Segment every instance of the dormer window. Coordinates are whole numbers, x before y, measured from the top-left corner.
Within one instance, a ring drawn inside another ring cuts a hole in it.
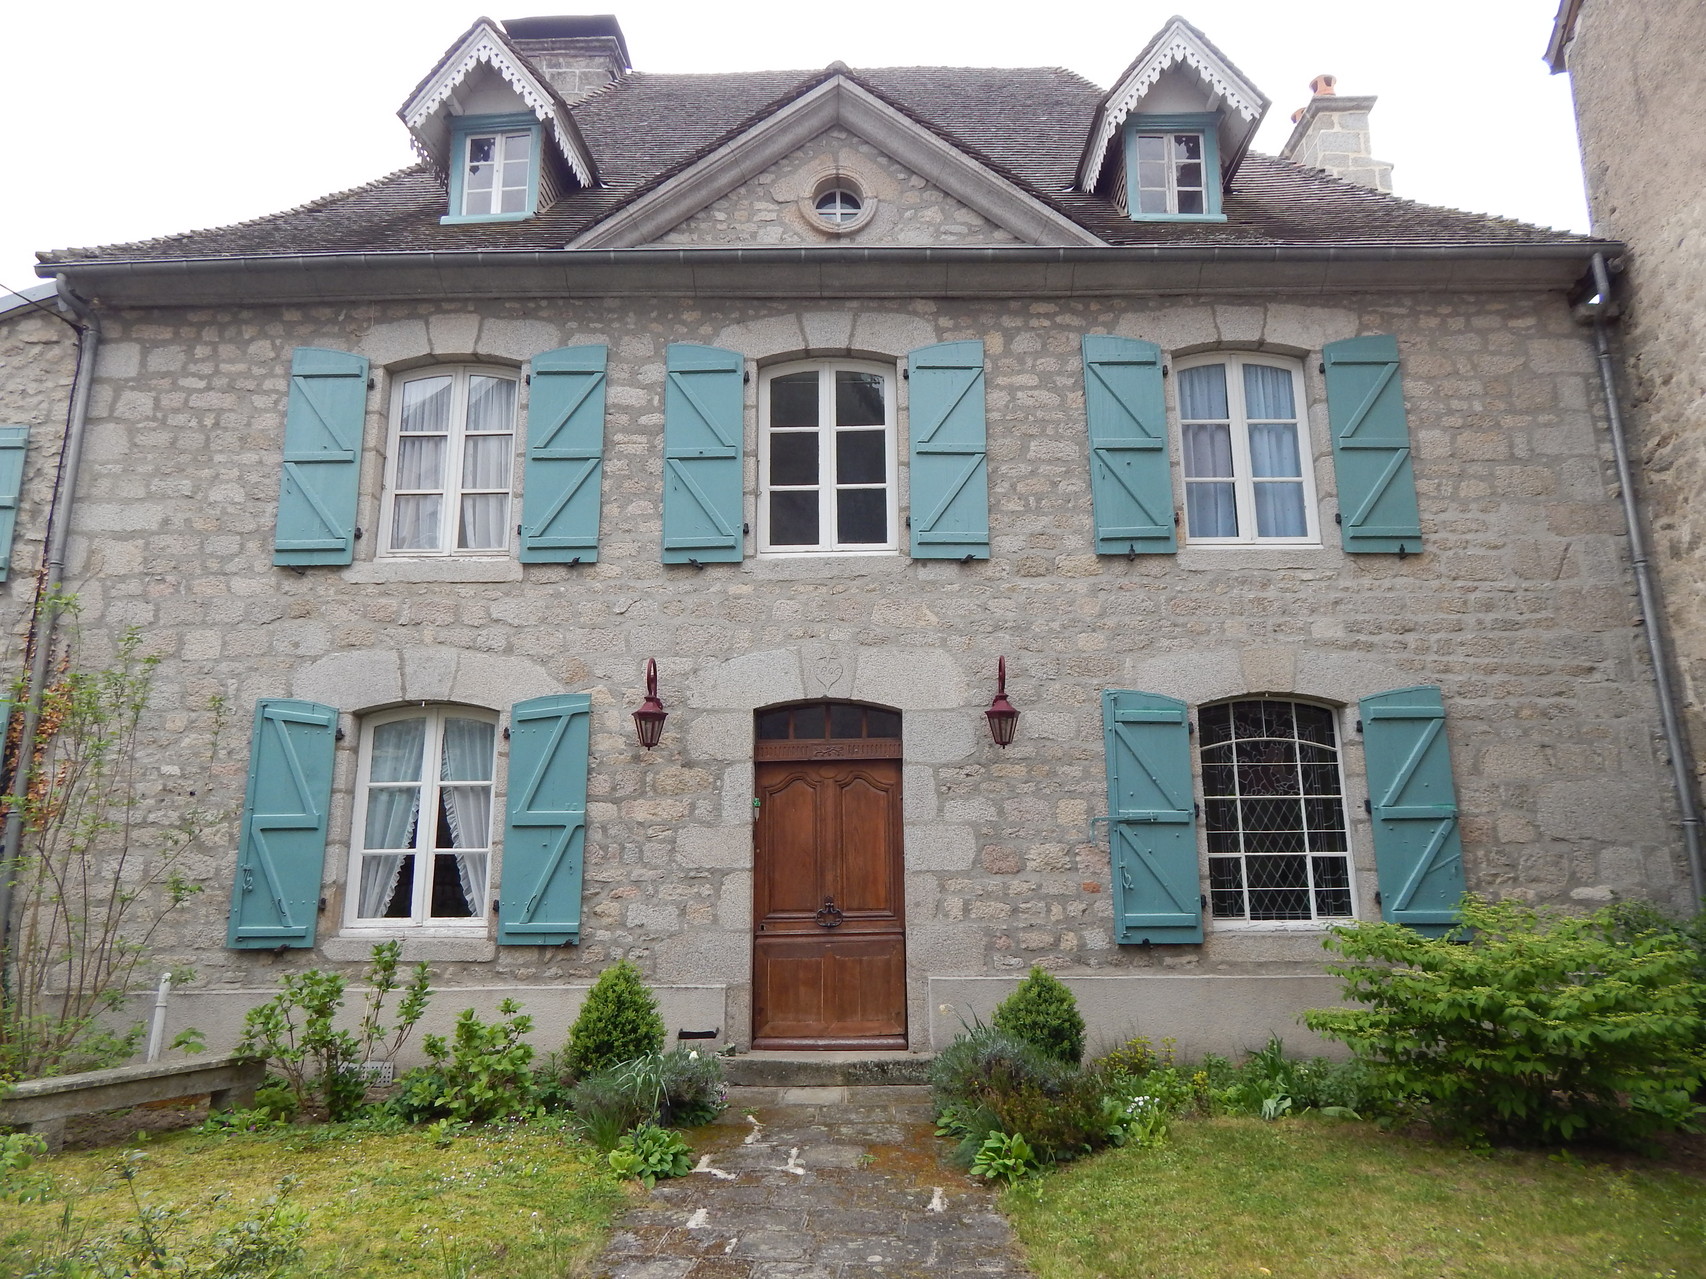
[[[1178,116],[1132,116],[1126,124],[1126,197],[1131,218],[1141,221],[1224,221],[1220,206],[1220,172],[1216,115],[1209,113]]]
[[[535,117],[519,114],[512,116],[463,116],[452,120],[452,165],[450,179],[450,213],[441,220],[448,223],[521,220],[536,212],[538,202],[540,131]]]

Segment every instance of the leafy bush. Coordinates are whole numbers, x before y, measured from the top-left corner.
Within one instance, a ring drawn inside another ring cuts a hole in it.
[[[994,1027],[1034,1046],[1050,1057],[1075,1065],[1083,1059],[1085,1024],[1070,990],[1050,974],[1038,967],[1033,967],[1014,992],[998,1006],[993,1017]]]
[[[969,1173],[1011,1186],[1040,1169],[1040,1162],[1022,1134],[992,1132],[984,1139],[970,1165]]]
[[[694,1127],[712,1121],[726,1106],[721,1062],[715,1057],[679,1047],[668,1054],[653,1054],[622,1063],[588,1077],[575,1086],[570,1097],[578,1125],[592,1143],[607,1151],[616,1145],[622,1134],[642,1124],[653,1123],[670,1127]]]
[[[1366,1066],[1359,1062],[1335,1063],[1320,1057],[1303,1061],[1286,1057],[1282,1041],[1275,1036],[1261,1049],[1250,1054],[1241,1066],[1233,1066],[1223,1058],[1212,1058],[1209,1076],[1215,1108],[1225,1113],[1273,1118],[1288,1113],[1300,1113],[1307,1110],[1343,1114],[1368,1108],[1371,1087]]]
[[[1327,944],[1348,961],[1331,966],[1359,1008],[1313,1010],[1304,1019],[1313,1030],[1346,1043],[1367,1064],[1374,1089],[1392,1106],[1420,1104],[1442,1130],[1476,1139],[1566,1141],[1585,1135],[1625,1141],[1692,1125],[1702,1111],[1690,1097],[1706,1074],[1697,952],[1680,942],[1675,932],[1645,931],[1618,941],[1615,920],[1602,911],[1584,918],[1543,913],[1515,902],[1489,902],[1469,895],[1462,903],[1463,925],[1444,939],[1427,939],[1400,925],[1368,922],[1337,930]]]
[[[1104,1074],[1141,1078],[1157,1068],[1173,1066],[1175,1041],[1171,1037],[1162,1039],[1162,1048],[1158,1053],[1146,1037],[1135,1037],[1112,1049],[1097,1059],[1095,1064]]]
[[[620,1178],[641,1180],[649,1189],[661,1178],[684,1176],[691,1171],[691,1149],[679,1134],[669,1129],[649,1124],[643,1124],[625,1136],[617,1147],[608,1154],[608,1163]]]
[[[569,1077],[579,1079],[616,1064],[662,1052],[666,1032],[654,997],[634,965],[624,959],[604,970],[591,989],[571,1030],[564,1062]]]
[[[404,1045],[431,998],[427,964],[417,964],[398,1004],[396,1026],[386,1027],[382,1022],[386,1000],[397,987],[401,944],[393,940],[374,946],[366,976],[369,991],[357,1033],[335,1028],[334,1021],[342,1007],[347,984],[343,977],[314,970],[284,976],[277,996],[247,1012],[239,1052],[264,1059],[282,1075],[298,1110],[317,1093],[330,1119],[338,1122],[352,1118],[366,1096],[366,1085],[357,1068],[379,1053],[389,1059]]]
[[[939,1121],[947,1122],[952,1133],[963,1138],[956,1153],[962,1160],[972,1158],[992,1132],[1024,1136],[1038,1158],[1045,1161],[1068,1160],[1108,1144],[1111,1138],[1103,1102],[1107,1089],[1102,1074],[1045,1055],[1034,1046],[992,1026],[973,1026],[938,1056],[931,1070],[932,1095]]]
[[[479,1123],[508,1117],[528,1110],[533,1104],[532,1062],[535,1049],[522,1038],[532,1029],[532,1017],[521,1013],[521,1004],[506,998],[497,1006],[503,1020],[485,1024],[471,1007],[459,1015],[450,1039],[428,1034],[423,1044],[431,1065],[406,1072],[390,1104],[392,1111],[411,1123],[439,1120]]]

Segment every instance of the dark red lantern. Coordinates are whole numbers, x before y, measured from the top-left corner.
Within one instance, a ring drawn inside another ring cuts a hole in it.
[[[998,659],[998,690],[986,712],[986,716],[993,741],[1003,749],[1013,742],[1020,713],[1007,698],[1005,687],[1006,674],[1005,657]]]
[[[657,671],[655,659],[648,659],[646,677],[646,696],[640,708],[632,713],[638,740],[643,748],[649,751],[658,745],[667,713],[657,695]]]

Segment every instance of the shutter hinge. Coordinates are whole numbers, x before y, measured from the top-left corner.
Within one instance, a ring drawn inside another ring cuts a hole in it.
[[[1161,367],[1161,375],[1164,379],[1170,376],[1170,369],[1165,363]]]
[[[1324,361],[1318,364],[1318,373],[1324,374],[1326,370],[1326,366]]]
[[[506,741],[510,739],[511,734],[511,730],[509,726],[505,726],[502,731],[502,736]]]
[[[1364,803],[1365,812],[1372,815],[1372,800],[1365,798]]]
[[[1182,522],[1180,513],[1176,510],[1175,511],[1173,521],[1175,528],[1180,527]]]
[[[688,562],[691,566],[697,570],[702,570],[707,566],[696,558],[689,557]]]
[[[743,370],[743,385],[750,384],[751,380],[751,370]]]
[[[743,534],[750,534],[751,530],[751,526],[749,522],[743,522]]]
[[[494,916],[499,914],[500,908],[499,900],[494,899],[491,904],[491,912]]]
[[[1355,731],[1358,735],[1362,735],[1364,732],[1364,727],[1363,720],[1359,718],[1355,722]]]
[[[1398,552],[1398,557],[1401,562],[1406,559],[1409,552],[1406,546],[1401,543]]]
[[[370,376],[367,380],[366,386],[369,391],[376,389],[376,379]]]
[[[531,386],[531,374],[530,372],[524,376],[524,385]]]
[[[973,562],[975,557],[973,553],[967,553],[961,560],[962,565],[967,565]]]
[[[906,527],[910,528],[912,523],[909,514],[904,521]]]
[[[575,556],[568,562],[568,566],[572,567],[580,565],[582,562],[582,556]]]
[[[318,913],[324,913],[328,907],[328,899],[322,895],[318,900]]]
[[[901,371],[902,380],[910,380],[910,368],[903,368]]]
[[[1207,909],[1209,904],[1208,897],[1205,893],[1204,894],[1199,895],[1199,907],[1202,909]]]
[[[1202,817],[1202,808],[1200,802],[1193,802],[1194,817],[1200,821]]]
[[[1374,895],[1374,901],[1378,909],[1379,908],[1383,908],[1383,900],[1382,895],[1378,889]]]
[[[1335,524],[1343,526],[1343,517],[1341,512],[1335,512],[1334,516]]]
[[[334,739],[337,741],[341,741],[345,739],[346,734],[343,728],[340,727],[335,730]]]
[[[1127,562],[1134,562],[1137,557],[1137,552],[1134,541],[1128,545],[1128,551],[1126,556]]]
[[[364,534],[364,530],[360,526],[356,526],[354,530],[354,540],[361,540]]]

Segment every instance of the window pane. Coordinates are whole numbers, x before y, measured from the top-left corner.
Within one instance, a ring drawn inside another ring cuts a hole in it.
[[[841,431],[836,433],[836,454],[837,482],[843,484],[882,483],[886,482],[886,432],[880,431]]]
[[[468,152],[470,164],[488,164],[494,160],[497,141],[496,136],[478,136],[469,138],[468,147]]]
[[[1165,190],[1145,187],[1139,191],[1139,213],[1169,213],[1167,194]]]
[[[1179,371],[1178,377],[1181,417],[1187,421],[1226,421],[1229,415],[1224,365],[1201,365]]]
[[[1140,162],[1162,162],[1166,156],[1166,138],[1159,134],[1139,134],[1137,138],[1137,154]]]
[[[836,403],[836,423],[842,426],[883,425],[885,421],[885,408],[882,376],[873,373],[844,370],[835,373]]]
[[[1245,915],[1243,892],[1243,864],[1240,858],[1210,858],[1209,865],[1210,893],[1212,914],[1217,918],[1241,918]]]
[[[886,518],[887,496],[886,489],[857,489],[838,491],[837,539],[840,544],[882,544],[888,540]]]
[[[1251,420],[1273,420],[1294,421],[1296,417],[1292,373],[1287,369],[1255,364],[1245,364],[1243,369],[1247,413]]]
[[[1202,146],[1203,140],[1200,134],[1191,133],[1172,135],[1172,158],[1176,161],[1199,161],[1202,157]]]
[[[1225,703],[1202,708],[1199,714],[1199,729],[1203,746],[1206,747],[1231,740],[1231,706]]]
[[[786,709],[761,711],[757,717],[756,736],[758,740],[787,740],[790,712]]]
[[[1234,488],[1231,483],[1206,483],[1194,482],[1186,486],[1188,535],[1195,538],[1224,537],[1236,537],[1238,533]]]
[[[794,713],[794,736],[795,740],[808,739],[823,739],[828,736],[826,724],[827,708],[820,703],[795,708]]]
[[[512,438],[509,434],[467,437],[464,448],[462,484],[467,489],[509,489],[512,454]]]
[[[1294,482],[1265,482],[1254,485],[1257,537],[1303,537],[1308,534],[1302,485]]]
[[[815,432],[779,432],[770,434],[770,484],[783,486],[814,485],[819,482],[819,435]]]
[[[1177,193],[1177,212],[1183,214],[1200,214],[1205,211],[1203,193],[1199,190],[1180,189]]]
[[[439,854],[433,856],[434,871],[428,906],[428,916],[434,918],[471,918],[477,913],[471,902],[471,888],[483,888],[485,854]],[[471,865],[475,860],[480,864],[477,868]]]
[[[1182,429],[1185,476],[1189,478],[1232,478],[1234,474],[1232,445],[1230,426],[1223,424],[1187,424]]]
[[[838,704],[830,706],[830,737],[836,739],[856,739],[862,737],[864,715],[861,707]]]
[[[363,835],[363,848],[379,850],[388,849],[399,850],[412,848],[418,818],[419,786],[371,786],[368,795]]]
[[[374,728],[371,741],[371,760],[369,778],[371,783],[417,782],[421,779],[422,763],[426,730],[426,719],[393,720]],[[398,845],[377,845],[381,847],[392,847]]]
[[[901,728],[900,715],[896,712],[874,709],[867,710],[868,736],[874,738],[897,738],[901,736]]]
[[[1253,475],[1258,478],[1269,477],[1300,477],[1302,473],[1299,458],[1296,427],[1290,424],[1270,423],[1249,426],[1249,438]]]
[[[520,213],[526,211],[526,193],[524,189],[506,186],[501,193],[501,203],[498,212],[509,213]]]
[[[773,545],[788,546],[814,546],[820,543],[819,517],[819,495],[814,491],[772,492],[770,496],[770,540]]]
[[[517,383],[513,379],[474,375],[469,378],[469,405],[467,429],[472,432],[510,432],[514,423]]]
[[[819,426],[818,375],[814,370],[775,377],[770,383],[770,426],[775,427],[815,427]]]
[[[1180,163],[1176,169],[1176,183],[1178,187],[1200,189],[1202,185],[1202,165],[1198,163]]]
[[[495,740],[495,725],[490,721],[448,716],[445,720],[441,759],[440,778],[445,781],[468,782],[490,782],[493,777],[493,760]],[[483,840],[475,844],[458,846],[484,846]]]
[[[438,549],[440,537],[441,496],[436,495],[400,495],[395,498],[391,536],[391,550]]]
[[[460,504],[460,515],[457,547],[466,550],[500,550],[506,547],[508,540],[508,513],[509,499],[507,494],[463,495]]]
[[[401,431],[408,433],[445,433],[449,431],[452,378],[447,377],[432,377],[412,380],[403,384],[403,406],[401,418]]]
[[[412,911],[414,857],[406,854],[363,855],[360,865],[360,883],[358,889],[358,916],[362,918],[410,918]]]
[[[445,438],[440,436],[402,436],[399,440],[396,486],[399,490],[442,489],[444,482]]]

